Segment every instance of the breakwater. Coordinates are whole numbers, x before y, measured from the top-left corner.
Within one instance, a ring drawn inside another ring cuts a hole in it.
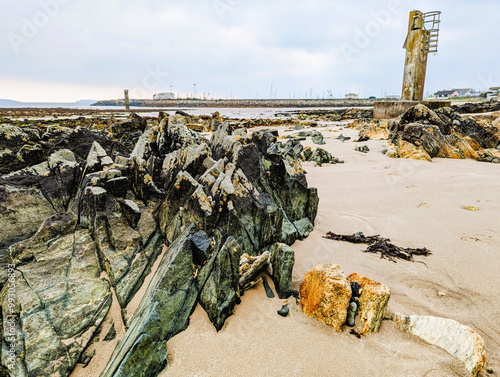
[[[131,107],[171,107],[194,108],[295,108],[318,107],[366,107],[373,106],[375,99],[358,99],[354,100],[338,99],[275,99],[271,100],[261,99],[225,99],[213,100],[191,99],[174,99],[172,100],[131,100]],[[123,98],[116,100],[104,100],[96,102],[91,106],[125,106]]]

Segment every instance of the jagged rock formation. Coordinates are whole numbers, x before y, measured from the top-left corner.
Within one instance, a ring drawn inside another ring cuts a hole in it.
[[[199,287],[203,287],[204,281],[195,279],[193,267],[193,253],[190,235],[195,228],[194,224],[183,232],[170,247],[162,261],[137,311],[123,340],[117,347],[102,376],[155,376],[163,369],[166,363],[167,347],[167,340],[187,327],[190,314],[194,309],[199,291]],[[203,272],[199,276],[207,277]]]
[[[384,121],[354,122],[351,126],[360,130],[359,136],[361,141],[371,138],[385,138],[387,134],[392,148],[386,154],[391,157],[421,159],[431,161],[433,157],[462,159],[467,158],[490,162],[500,162],[500,129],[497,123],[482,122],[469,117],[465,118],[450,108],[441,108],[433,111],[420,104],[411,108],[396,120]]]
[[[3,261],[16,264],[20,300],[15,312],[22,341],[16,342],[19,358],[16,370],[9,371],[17,376],[68,376],[81,357],[87,364],[92,356],[83,352],[98,334],[100,325],[109,310],[114,291],[128,331],[114,353],[103,376],[156,375],[165,367],[166,341],[185,328],[196,303],[200,302],[217,330],[221,329],[243,292],[261,272],[272,266],[271,276],[281,299],[292,295],[291,282],[294,254],[288,246],[296,240],[307,236],[312,229],[319,201],[316,189],[308,187],[299,159],[302,148],[291,142],[281,146],[275,131],[256,131],[250,136],[244,131],[234,131],[229,122],[212,121],[216,129],[210,141],[188,129],[183,116],[161,117],[161,122],[148,124],[135,114],[130,119],[114,123],[105,130],[71,129],[31,130],[3,128],[2,133],[12,135],[3,150],[21,148],[26,135],[36,144],[49,132],[51,143],[41,144],[46,161],[18,160],[5,168],[0,179],[0,225],[3,229],[0,240]],[[168,246],[138,309],[130,319],[124,309],[139,290],[164,247]],[[243,254],[256,261],[247,273],[240,276]],[[8,298],[6,284],[0,295],[3,317],[7,316]],[[7,348],[8,338],[3,333],[3,346]],[[2,272],[0,284],[7,282]]]
[[[413,144],[423,158],[428,159],[436,157],[447,158],[470,158],[483,161],[494,162],[500,162],[500,151],[494,149],[500,144],[500,133],[498,128],[482,124],[471,119],[464,118],[449,108],[443,108],[433,111],[422,105],[417,105],[401,115],[397,122],[391,123],[391,141],[395,146],[396,150],[395,154],[398,155],[398,148],[405,142]],[[410,157],[413,152],[407,146],[403,148]],[[427,154],[427,158],[423,152]]]
[[[500,124],[495,118],[492,122],[487,116],[485,120],[462,116],[451,108],[441,108],[433,111],[420,104],[411,108],[396,120],[387,120],[355,121],[349,126],[359,130],[360,142],[371,138],[380,139],[388,138],[390,142],[390,148],[386,155],[393,157],[419,159],[430,161],[436,157],[461,159],[468,158],[488,162],[500,163]]]

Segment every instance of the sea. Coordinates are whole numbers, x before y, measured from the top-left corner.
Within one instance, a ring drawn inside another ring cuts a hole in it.
[[[210,115],[218,111],[222,116],[229,118],[275,118],[280,113],[287,114],[285,113],[303,110],[339,110],[345,107],[332,107],[284,108],[194,108],[170,107],[166,108],[150,107],[137,107],[136,109],[141,111],[141,115],[148,116],[157,116],[160,111],[163,111],[173,115],[179,109],[191,115]],[[61,102],[21,102],[6,100],[0,100],[0,108],[65,108],[78,109],[101,110],[124,110],[123,106],[90,106],[94,101],[81,101],[69,103]],[[131,107],[131,111],[134,111],[134,107]],[[145,109],[149,112],[144,113]]]

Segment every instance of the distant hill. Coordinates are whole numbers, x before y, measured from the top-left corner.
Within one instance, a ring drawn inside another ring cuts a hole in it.
[[[0,107],[5,107],[19,105],[20,103],[19,101],[9,100],[4,99],[0,99]]]
[[[81,100],[77,101],[74,103],[80,105],[84,105],[88,106],[98,101],[95,100],[83,99]]]
[[[4,99],[0,99],[0,108],[24,108],[22,107],[30,108],[48,108],[52,107],[57,108],[57,107],[70,108],[86,107],[91,105],[97,101],[94,100],[84,99],[74,102],[23,102],[11,100]]]

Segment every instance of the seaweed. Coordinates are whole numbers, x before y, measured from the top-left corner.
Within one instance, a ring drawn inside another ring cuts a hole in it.
[[[424,256],[432,255],[432,252],[426,248],[404,248],[393,244],[390,239],[380,237],[379,235],[371,236],[366,236],[361,232],[350,235],[339,235],[329,231],[323,238],[334,240],[344,241],[352,243],[363,243],[369,245],[363,252],[380,253],[381,258],[396,263],[398,259],[409,261],[414,261],[413,255]]]

